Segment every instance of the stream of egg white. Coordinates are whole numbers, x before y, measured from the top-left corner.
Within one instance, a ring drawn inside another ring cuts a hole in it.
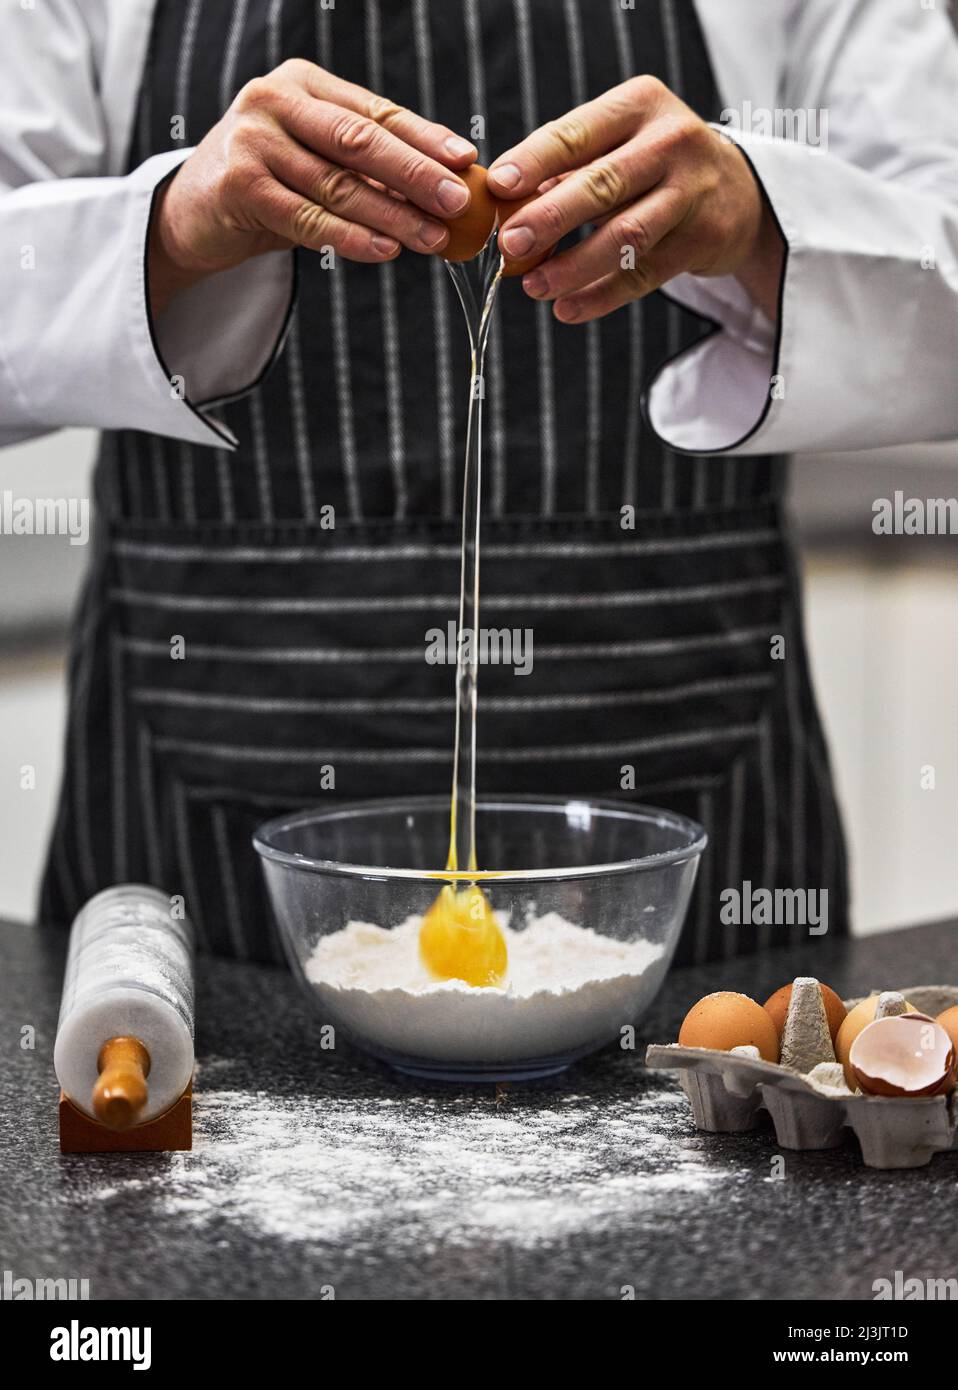
[[[478,256],[467,262],[446,262],[464,310],[471,347],[471,370],[463,490],[460,596],[457,652],[455,738],[450,817],[450,844],[447,869],[478,869],[475,830],[479,597],[482,448],[483,369],[492,310],[502,273],[502,261],[494,235]],[[463,642],[467,632],[472,640]]]

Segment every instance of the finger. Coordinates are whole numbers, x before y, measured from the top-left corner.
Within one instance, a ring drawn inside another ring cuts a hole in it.
[[[603,317],[628,303],[645,298],[688,267],[688,249],[682,247],[677,236],[675,247],[671,246],[668,238],[649,258],[638,262],[633,270],[619,270],[602,277],[591,284],[555,302],[553,311],[557,319],[566,324],[578,324]]]
[[[537,190],[538,195],[548,192],[554,187],[559,186],[563,181],[571,176],[572,171],[568,171],[557,175],[544,181]]]
[[[380,181],[372,179],[365,175],[358,175],[367,183],[392,198],[404,202],[408,202],[404,195],[393,189],[388,188]]]
[[[368,176],[399,192],[424,211],[440,218],[458,215],[468,206],[470,195],[465,183],[441,163],[419,151],[366,116],[330,102],[307,98],[289,102],[280,114],[285,129],[302,144],[339,166]]]
[[[477,159],[478,151],[475,145],[459,136],[450,128],[440,123],[430,121],[420,115],[358,85],[349,82],[313,64],[305,63],[304,83],[311,95],[346,107],[368,118],[424,154],[450,168],[459,169],[466,167]]]
[[[631,287],[627,285],[621,272],[603,277],[575,295],[556,302],[553,313],[559,321],[570,325],[584,323],[601,318],[631,302],[637,297]]]
[[[259,220],[268,230],[295,245],[318,251],[332,247],[335,252],[349,260],[370,263],[380,263],[393,259],[402,250],[399,241],[372,228],[344,219],[288,188],[270,176],[257,186],[253,194],[254,209]]]
[[[489,169],[489,186],[498,197],[520,197],[532,192],[546,179],[586,164],[626,141],[668,95],[668,89],[656,79],[644,76],[633,78],[541,127],[519,144],[499,157]]]
[[[523,277],[523,287],[533,299],[555,300],[588,286],[604,276],[621,270],[630,263],[637,263],[647,258],[663,239],[679,225],[688,212],[688,197],[673,185],[661,185],[648,195],[614,216],[584,240],[555,256]]]
[[[374,186],[361,176],[314,155],[289,139],[275,142],[266,155],[267,166],[279,182],[344,220],[358,223],[391,236],[410,249],[422,253],[436,252],[448,239],[449,231],[443,223],[425,216],[415,205]]]
[[[610,154],[570,174],[556,186],[525,205],[516,216],[505,221],[499,233],[499,245],[507,257],[518,259],[546,252],[568,233],[608,215],[631,202],[659,182],[667,171],[662,145],[633,139]]]

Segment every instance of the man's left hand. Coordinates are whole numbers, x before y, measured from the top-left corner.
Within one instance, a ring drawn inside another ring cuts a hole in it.
[[[523,259],[552,247],[562,236],[590,223],[596,230],[573,246],[523,276],[524,289],[536,300],[553,300],[555,317],[568,324],[597,319],[635,299],[641,299],[684,271],[703,276],[735,275],[771,319],[776,318],[785,244],[748,161],[734,143],[709,126],[656,78],[639,75],[545,125],[495,161],[489,171],[490,188],[498,196],[511,199],[541,193],[501,226],[499,245],[512,259]]]

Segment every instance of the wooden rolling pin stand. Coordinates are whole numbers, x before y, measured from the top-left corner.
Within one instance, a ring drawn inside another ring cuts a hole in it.
[[[148,1101],[149,1052],[137,1038],[117,1037],[109,1040],[102,1047],[98,1060],[99,1075],[93,1089],[92,1104],[97,1119],[93,1119],[77,1108],[61,1090],[59,1104],[59,1129],[60,1151],[65,1153],[186,1151],[192,1148],[192,1083],[169,1110],[149,1121],[137,1124],[137,1118]]]

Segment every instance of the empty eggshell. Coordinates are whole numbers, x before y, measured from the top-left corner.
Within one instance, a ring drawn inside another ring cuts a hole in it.
[[[457,175],[466,183],[471,195],[471,202],[463,213],[456,218],[443,219],[450,232],[448,243],[438,253],[446,261],[460,262],[470,260],[479,254],[492,233],[497,219],[497,205],[488,188],[485,168],[476,163]]]
[[[744,994],[728,991],[721,991],[706,996],[693,1006],[684,1019],[679,1034],[679,1044],[683,1046],[729,1051],[734,1047],[749,1045],[756,1047],[764,1060],[777,1063],[779,1059],[779,1040],[771,1019],[762,1006]]]
[[[848,1084],[851,1088],[857,1084],[849,1059],[850,1049],[855,1039],[863,1029],[875,1019],[875,1013],[880,995],[876,993],[861,1001],[848,1012],[835,1037],[835,1050],[838,1061],[842,1063]],[[910,1003],[905,1005],[908,1012],[916,1012]]]
[[[948,1033],[938,1022],[923,1014],[911,1012],[905,1014],[877,1019],[866,1025],[853,1041],[850,1050],[850,1063],[857,1083],[865,1094],[888,1097],[925,1097],[941,1095],[954,1088],[956,1077],[956,1052]]]
[[[503,278],[509,278],[523,275],[540,264],[550,256],[555,248],[554,245],[546,250],[517,260],[511,260],[503,253],[504,261]],[[538,197],[538,192],[525,197],[511,200],[503,198],[496,199],[500,226],[504,224],[518,212]]]
[[[793,988],[793,984],[787,984],[778,990],[765,1001],[764,1007],[773,1020],[780,1039],[783,1034],[789,1005]],[[846,1016],[846,1009],[841,999],[831,988],[824,984],[819,984],[828,1022],[830,1036],[833,1042],[840,1027]]]

